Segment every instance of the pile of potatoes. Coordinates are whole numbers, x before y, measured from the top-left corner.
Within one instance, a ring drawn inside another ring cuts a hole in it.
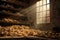
[[[56,38],[60,38],[60,33],[54,33],[51,31],[44,31],[33,29],[29,28],[29,26],[27,26],[21,25],[23,26],[17,25],[11,25],[13,26],[1,27],[0,25],[0,35],[7,36],[16,37],[14,36],[19,36],[23,37],[21,36],[26,37],[32,37],[30,36],[36,37],[34,36],[39,37],[43,37]]]
[[[31,36],[37,36],[40,32],[40,30],[31,29],[27,26],[21,25],[23,26],[16,25],[12,25],[14,26],[8,26],[10,27],[6,26],[8,27],[2,27],[0,31],[2,31],[0,33],[5,36],[22,36],[26,37]]]
[[[55,33],[51,31],[46,31],[42,33],[44,37],[53,38],[60,38],[60,33]]]

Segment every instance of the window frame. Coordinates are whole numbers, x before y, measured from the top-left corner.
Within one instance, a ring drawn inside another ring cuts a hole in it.
[[[50,18],[50,3],[47,3],[47,0],[46,0],[46,4],[43,4],[43,0],[39,1],[37,4],[39,3],[39,5],[36,8],[39,8],[39,11],[36,12],[37,13],[37,24],[44,24],[43,18],[45,18],[45,23],[50,23],[50,19],[49,19],[49,21],[47,19],[49,17]],[[46,12],[46,16],[45,17],[43,17],[43,12]],[[43,11],[43,6],[46,6],[46,8],[45,8],[46,10]],[[47,5],[49,5],[49,9],[47,10]],[[40,5],[40,3],[42,1],[42,5]],[[40,11],[40,6],[42,9],[41,9],[42,11]],[[47,14],[47,11],[49,11],[49,14]],[[41,22],[40,20],[41,20],[42,17],[42,23]],[[38,14],[40,14],[40,16],[38,16]],[[40,20],[38,21],[38,19],[40,19]],[[39,21],[40,23],[38,23]],[[40,16],[42,16],[40,17]],[[50,0],[49,0],[50,1]],[[42,14],[41,13],[42,13]],[[48,16],[47,16],[48,15]],[[39,18],[38,17],[39,17]]]

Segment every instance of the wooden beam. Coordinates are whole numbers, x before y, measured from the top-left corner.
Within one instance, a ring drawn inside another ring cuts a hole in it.
[[[34,4],[38,1],[41,1],[39,0],[31,0],[29,4],[31,5]]]

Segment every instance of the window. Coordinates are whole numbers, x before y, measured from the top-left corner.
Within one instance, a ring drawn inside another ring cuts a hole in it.
[[[50,0],[40,0],[42,1],[38,1],[36,4],[36,12],[37,18],[36,16],[37,20],[37,24],[46,23],[50,23]]]

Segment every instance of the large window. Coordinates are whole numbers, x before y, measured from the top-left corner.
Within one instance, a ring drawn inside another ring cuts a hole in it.
[[[50,23],[50,0],[40,0],[42,1],[38,1],[36,4],[37,8],[36,6],[36,12],[37,18],[36,16],[37,20],[37,24],[48,23]]]

